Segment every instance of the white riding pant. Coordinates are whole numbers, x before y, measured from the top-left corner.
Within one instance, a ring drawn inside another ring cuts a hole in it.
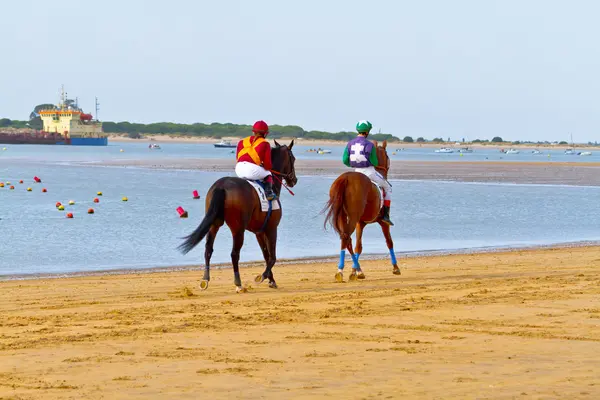
[[[377,172],[374,166],[370,166],[365,168],[355,168],[355,171],[361,173],[365,175],[373,182],[379,186],[383,188],[384,200],[388,200],[391,201],[392,189],[391,185],[387,181],[381,174]]]
[[[248,162],[238,162],[235,168],[235,172],[238,177],[243,179],[256,180],[262,180],[272,174],[261,166]]]

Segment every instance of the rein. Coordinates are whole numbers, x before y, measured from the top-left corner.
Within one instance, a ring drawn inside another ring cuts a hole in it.
[[[273,175],[292,196],[294,196],[295,195],[283,181],[279,176],[280,176],[286,179],[288,178],[290,174],[283,174],[277,171],[271,170],[270,171],[275,175]]]

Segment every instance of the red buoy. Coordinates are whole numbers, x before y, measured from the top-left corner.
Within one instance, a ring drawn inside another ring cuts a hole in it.
[[[39,177],[35,176],[33,177],[35,178],[33,178],[36,183],[41,183],[41,179]]]
[[[180,218],[187,218],[188,216],[188,212],[183,209],[182,207],[178,207],[177,209],[178,215],[179,213]]]
[[[19,183],[22,184],[25,182],[22,180],[20,180]]]
[[[193,199],[200,199],[200,196],[197,190],[194,190],[193,193]]]
[[[43,193],[46,193],[47,191],[46,187],[45,189],[44,187],[42,190]]]
[[[87,212],[89,213],[87,214],[94,214],[94,209],[93,208],[89,208]]]
[[[58,202],[57,201],[56,206],[57,208],[62,205],[62,203]]]
[[[99,203],[99,199],[98,198],[94,198],[93,201],[95,203]]]
[[[15,187],[11,185],[9,189],[14,190]]]
[[[73,214],[71,213],[67,213],[66,216],[66,218],[73,218]]]

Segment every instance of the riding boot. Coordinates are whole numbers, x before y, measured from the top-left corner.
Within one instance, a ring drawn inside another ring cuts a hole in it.
[[[265,194],[267,198],[267,200],[271,201],[275,199],[276,195],[273,191],[273,180],[272,176],[269,176],[264,179],[263,183],[264,183]]]
[[[394,225],[390,219],[389,214],[390,210],[390,206],[384,205],[383,208],[383,212],[382,221],[391,226],[393,226]]]

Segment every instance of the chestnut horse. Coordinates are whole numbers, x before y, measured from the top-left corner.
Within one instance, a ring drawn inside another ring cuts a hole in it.
[[[340,237],[341,245],[340,260],[335,278],[339,282],[343,282],[343,271],[345,260],[345,249],[350,252],[353,262],[353,270],[349,277],[350,280],[365,279],[365,275],[360,267],[359,258],[362,251],[362,236],[364,228],[368,224],[376,222],[380,225],[386,240],[390,255],[394,274],[398,275],[401,273],[397,263],[393,247],[393,243],[390,232],[390,226],[382,221],[381,199],[379,191],[375,184],[365,175],[359,172],[352,171],[344,173],[337,178],[330,187],[329,199],[323,211],[326,212],[325,228],[329,222]],[[386,180],[390,166],[390,160],[386,152],[387,140],[380,146],[374,141],[374,148],[377,153],[379,165],[376,169]],[[352,235],[356,229],[356,249],[352,251]]]
[[[200,286],[202,290],[207,289],[210,278],[210,260],[213,253],[213,245],[217,234],[220,228],[224,223],[228,225],[233,237],[233,245],[231,256],[234,274],[234,283],[238,292],[246,291],[242,286],[239,270],[239,256],[244,240],[244,235],[246,230],[255,234],[263,254],[266,264],[266,268],[262,275],[257,276],[255,280],[259,284],[265,279],[269,279],[269,287],[277,288],[272,271],[276,258],[277,229],[282,216],[281,201],[279,210],[273,210],[266,225],[267,212],[262,212],[259,198],[255,190],[246,180],[235,177],[224,177],[216,181],[209,190],[206,197],[205,210],[205,217],[195,231],[185,238],[179,248],[185,255],[206,237],[205,254],[205,265],[204,276]],[[273,172],[282,177],[286,181],[288,186],[293,187],[297,182],[294,166],[295,158],[292,152],[293,140],[289,146],[281,146],[275,140],[275,147],[271,149]],[[274,179],[273,189],[279,199],[281,190],[281,183],[280,179]]]

